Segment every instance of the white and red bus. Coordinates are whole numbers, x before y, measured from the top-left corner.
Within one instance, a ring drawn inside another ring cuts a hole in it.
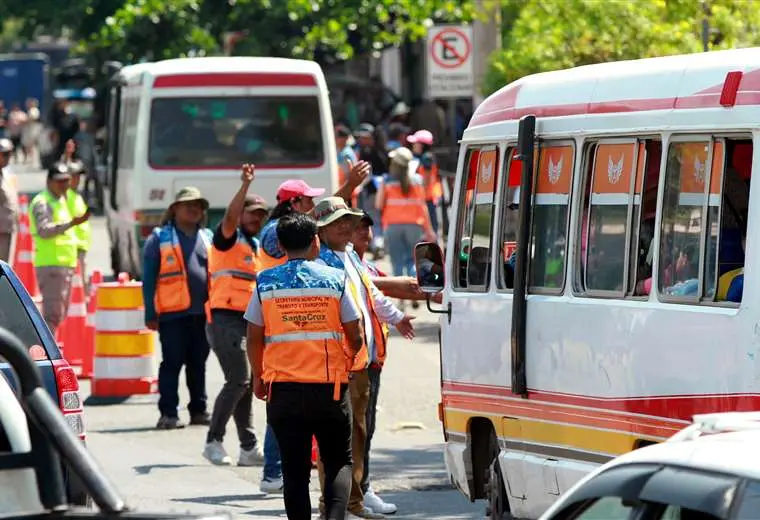
[[[112,264],[115,272],[125,271],[137,276],[141,275],[142,244],[155,226],[177,190],[186,185],[196,186],[210,202],[210,226],[220,219],[231,197],[238,188],[241,163],[250,162],[256,164],[255,192],[273,204],[276,187],[287,178],[301,178],[332,193],[337,185],[337,159],[328,91],[321,67],[312,61],[272,58],[233,57],[177,59],[123,67],[114,79],[111,91],[109,113],[109,160],[104,202],[111,242]]]
[[[489,498],[493,518],[536,518],[587,472],[616,456],[646,444],[660,442],[689,424],[693,414],[760,408],[760,280],[752,254],[760,258],[760,219],[760,189],[751,180],[760,156],[760,49],[755,48],[593,65],[525,77],[496,92],[479,106],[462,139],[444,270],[445,283],[431,276],[426,291],[443,291],[441,338],[442,419],[446,442],[445,458],[452,481],[471,499]],[[418,249],[429,261],[438,255],[431,243]]]

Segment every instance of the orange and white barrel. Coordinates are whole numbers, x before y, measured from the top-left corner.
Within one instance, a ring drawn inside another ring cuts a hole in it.
[[[97,397],[124,397],[141,394],[153,394],[157,392],[156,341],[156,333],[145,327],[142,288],[141,282],[127,281],[121,276],[119,282],[99,284],[96,295],[97,303],[95,318],[95,341],[91,395]]]

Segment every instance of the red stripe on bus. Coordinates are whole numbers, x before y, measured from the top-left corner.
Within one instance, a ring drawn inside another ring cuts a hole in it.
[[[760,394],[704,394],[657,396],[617,397],[600,397],[530,390],[528,401],[533,401],[620,412],[686,421],[691,421],[693,415],[711,413],[742,411],[757,411],[760,407]],[[444,382],[442,388],[443,393],[454,392],[516,398],[510,388],[466,383]]]
[[[222,73],[204,74],[181,74],[160,76],[155,79],[154,88],[212,87],[270,87],[274,86],[313,87],[317,85],[316,79],[313,75],[288,73]]]

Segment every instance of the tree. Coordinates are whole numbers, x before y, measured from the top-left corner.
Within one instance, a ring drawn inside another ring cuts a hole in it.
[[[389,46],[398,45],[406,41],[414,41],[425,36],[428,27],[435,22],[459,22],[473,20],[474,6],[471,0],[346,0],[339,2],[332,0],[287,0],[290,19],[304,28],[304,37],[300,45],[293,48],[293,54],[309,57],[322,50],[329,49],[340,59],[349,59],[357,52],[377,51]]]
[[[702,20],[704,16],[701,4],[693,0],[653,0],[634,2],[620,0],[603,2],[595,0],[526,0],[522,5],[514,22],[504,35],[504,49],[493,54],[483,87],[485,95],[515,80],[529,74],[589,64],[702,51]],[[742,0],[714,0],[709,2],[711,34],[709,40],[709,49],[715,49],[747,46],[760,42],[760,5]]]

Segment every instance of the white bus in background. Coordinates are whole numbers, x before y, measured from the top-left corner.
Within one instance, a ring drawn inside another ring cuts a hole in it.
[[[126,66],[115,76],[110,95],[108,165],[104,202],[110,237],[113,272],[125,271],[139,277],[141,273],[142,246],[179,189],[188,185],[197,186],[210,203],[209,225],[213,226],[220,220],[229,201],[240,185],[240,164],[247,162],[256,164],[256,178],[251,191],[264,197],[273,206],[277,186],[288,178],[300,178],[331,193],[337,186],[337,157],[328,92],[321,68],[315,62],[278,58],[216,57],[178,59]]]
[[[760,268],[760,185],[751,180],[760,161],[760,49],[755,48],[593,65],[525,77],[499,90],[479,106],[462,138],[445,265],[436,244],[417,246],[419,283],[429,292],[443,291],[441,330],[441,418],[446,442],[445,461],[452,480],[469,499],[488,499],[492,519],[536,518],[585,474],[614,457],[647,444],[661,442],[688,425],[696,413],[760,410]],[[741,271],[744,293],[725,282]]]

